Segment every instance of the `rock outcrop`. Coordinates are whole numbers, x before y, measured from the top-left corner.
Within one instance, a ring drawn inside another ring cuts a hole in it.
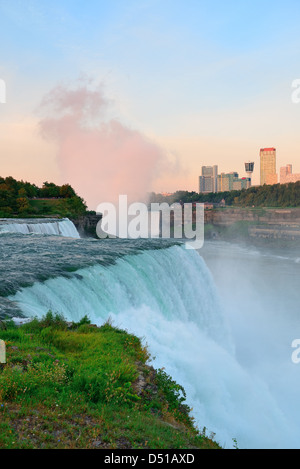
[[[90,237],[97,238],[96,229],[98,223],[101,219],[103,215],[91,214],[87,213],[87,214],[80,216],[75,219],[71,219],[71,220],[74,224],[81,237]]]
[[[300,208],[286,208],[282,209],[270,208],[236,208],[228,207],[223,209],[209,210],[205,210],[205,224],[210,225],[215,229],[217,234],[227,233],[227,230],[232,236],[233,232],[230,228],[236,226],[238,230],[242,230],[245,236],[245,232],[251,238],[284,239],[293,241],[300,240]]]

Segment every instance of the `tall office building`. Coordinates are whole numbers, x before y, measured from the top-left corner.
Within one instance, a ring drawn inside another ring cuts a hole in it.
[[[277,184],[276,163],[276,149],[272,147],[273,148],[264,148],[260,150],[260,185],[269,184]]]
[[[199,192],[202,193],[206,193],[217,192],[218,190],[217,183],[218,171],[218,167],[219,166],[216,165],[212,166],[203,166],[202,168],[201,175],[199,178]]]
[[[233,172],[226,174],[227,173],[222,173],[219,175],[218,176],[218,192],[224,192],[233,190],[233,183],[234,179],[238,178],[238,173],[234,172]]]
[[[289,164],[284,167],[281,167],[280,170],[280,184],[294,183],[300,181],[300,173],[293,173],[291,164]]]

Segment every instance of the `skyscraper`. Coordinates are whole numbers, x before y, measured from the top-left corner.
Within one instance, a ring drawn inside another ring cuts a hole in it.
[[[218,188],[217,185],[218,167],[219,166],[216,165],[212,166],[203,166],[202,169],[201,175],[199,178],[199,192],[202,193],[206,193],[217,192]]]
[[[300,173],[297,174],[293,173],[292,166],[293,165],[289,164],[284,167],[281,167],[280,170],[280,184],[294,183],[300,181]]]
[[[238,173],[234,172],[230,172],[232,173],[224,174],[226,173],[220,173],[222,174],[218,175],[218,192],[224,192],[233,190],[233,181],[238,178]]]
[[[274,184],[277,182],[276,165],[276,149],[272,147],[273,148],[264,148],[260,150],[260,185],[269,184]]]

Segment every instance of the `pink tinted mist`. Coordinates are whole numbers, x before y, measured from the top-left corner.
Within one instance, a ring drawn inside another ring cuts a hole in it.
[[[45,116],[40,122],[41,135],[45,138],[55,140],[58,148],[57,159],[63,181],[71,184],[75,189],[86,201],[90,209],[96,210],[98,204],[105,202],[117,203],[119,195],[127,194],[129,201],[140,201],[145,200],[147,192],[151,191],[152,185],[155,180],[168,165],[165,153],[159,146],[145,137],[141,132],[132,129],[115,119],[104,119],[110,107],[109,101],[105,98],[101,87],[91,91],[87,86],[81,86],[74,90],[69,89],[64,86],[57,86],[43,99],[42,106]]]

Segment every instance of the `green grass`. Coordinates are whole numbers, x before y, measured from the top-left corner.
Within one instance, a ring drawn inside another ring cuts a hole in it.
[[[98,328],[91,325],[85,316],[78,324],[67,324],[62,317],[49,313],[41,320],[35,320],[19,327],[10,322],[6,322],[6,329],[0,331],[0,338],[6,342],[7,362],[0,367],[0,449],[61,448],[134,449],[184,449],[188,448],[219,449],[219,445],[195,427],[189,408],[185,403],[185,390],[162,370],[155,370],[149,363],[149,354],[139,338],[115,327],[108,322]]]

